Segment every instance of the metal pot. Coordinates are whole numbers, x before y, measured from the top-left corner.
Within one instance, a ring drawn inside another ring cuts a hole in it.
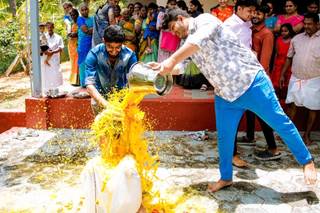
[[[173,84],[173,79],[172,75],[166,75],[164,76],[159,74],[159,71],[157,71],[153,70],[150,66],[142,62],[138,62],[134,64],[133,64],[130,69],[127,77],[129,85],[129,89],[131,87],[147,87],[154,91],[157,95],[163,96],[167,94],[171,91]]]

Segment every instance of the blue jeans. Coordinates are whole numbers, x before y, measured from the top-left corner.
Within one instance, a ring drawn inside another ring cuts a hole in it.
[[[227,101],[218,96],[215,96],[215,104],[216,122],[218,134],[218,145],[220,162],[219,163],[221,179],[227,181],[232,180],[232,162],[234,146],[234,142],[239,122],[245,110],[249,110],[253,112],[266,122],[270,127],[276,131],[287,145],[299,163],[303,165],[307,164],[312,158],[299,133],[295,126],[283,111],[275,94],[272,84],[270,80],[262,70],[256,76],[254,81],[248,90],[236,100],[232,102]]]

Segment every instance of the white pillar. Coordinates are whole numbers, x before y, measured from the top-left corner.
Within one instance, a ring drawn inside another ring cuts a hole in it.
[[[36,0],[31,0],[30,3],[30,14],[31,32],[31,36],[32,56],[32,69],[30,74],[31,79],[31,83],[32,97],[36,97],[37,98],[41,97],[42,92],[41,89],[41,74],[40,55],[40,51],[39,30],[39,12],[38,1]]]

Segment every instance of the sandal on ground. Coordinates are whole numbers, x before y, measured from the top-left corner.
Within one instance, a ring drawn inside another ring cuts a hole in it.
[[[246,162],[240,158],[240,157],[236,155],[237,156],[233,156],[232,163],[233,166],[240,168],[247,168],[248,166],[247,162]]]
[[[89,98],[90,96],[88,92],[79,92],[73,95],[73,97],[77,99],[80,99]]]
[[[239,145],[254,146],[255,146],[255,141],[254,139],[250,139],[246,136],[241,136],[243,137],[237,137],[237,144]]]
[[[208,87],[206,84],[202,84],[201,89],[200,87],[200,91],[207,91]]]
[[[283,155],[283,153],[282,152],[278,152],[274,154],[270,151],[269,150],[266,150],[262,151],[258,151],[254,153],[254,158],[258,159],[256,160],[267,161],[276,160],[280,159]]]

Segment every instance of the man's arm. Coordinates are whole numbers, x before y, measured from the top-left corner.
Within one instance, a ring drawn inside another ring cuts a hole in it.
[[[77,21],[77,24],[78,26],[82,31],[83,32],[89,35],[91,35],[93,30],[93,28],[88,28],[88,27],[85,22],[85,19],[83,17],[79,17]]]
[[[284,76],[285,73],[291,65],[292,63],[292,58],[287,57],[286,60],[286,61],[281,71],[280,82],[280,88],[282,88],[284,84],[284,79],[285,81]]]
[[[54,50],[50,50],[46,52],[46,55],[51,56],[55,54],[60,53],[63,51],[64,46],[62,36],[61,38],[58,34],[57,36],[59,37],[58,42],[58,48]]]
[[[107,109],[112,116],[114,120],[122,121],[124,116],[122,109],[116,106],[112,105],[110,105],[108,101],[102,96],[96,88],[95,86],[96,82],[96,71],[98,60],[96,56],[94,55],[92,51],[90,51],[86,59],[85,82],[86,87],[89,94],[97,103],[99,105]]]
[[[116,25],[116,21],[114,15],[114,11],[113,7],[110,7],[108,10],[108,14],[109,24],[112,25]]]
[[[293,57],[295,54],[295,38],[293,38],[290,43],[290,46],[288,50],[286,61],[281,70],[280,80],[279,85],[280,83],[280,88],[282,88],[284,84],[284,79],[285,81],[284,75],[285,73],[291,65],[292,63]]]
[[[207,45],[206,41],[208,40],[210,36],[214,31],[222,22],[215,17],[210,14],[201,14],[197,19],[195,24],[197,25],[197,30],[193,34],[189,34],[184,45],[180,48],[170,57],[166,60],[161,63],[160,73],[163,74],[171,73],[174,68],[176,65],[194,54],[202,48]],[[193,21],[193,18],[189,18],[190,21]]]
[[[94,85],[87,85],[86,87],[89,94],[98,104],[99,105],[105,107],[103,108],[107,108],[109,104],[107,100],[100,94]]]
[[[160,72],[161,74],[165,74],[172,73],[174,74],[178,72],[179,68],[175,66],[195,53],[200,49],[197,45],[189,43],[185,43],[182,47],[177,50],[173,55],[161,63]]]
[[[260,62],[263,67],[268,75],[270,75],[270,62],[272,54],[274,42],[274,38],[272,33],[271,33],[263,40],[262,45],[262,49],[260,57]]]
[[[108,104],[104,97],[102,96],[96,88],[95,86],[96,82],[96,70],[98,61],[96,56],[90,51],[89,50],[85,63],[86,63],[85,78],[85,84],[88,92],[91,97],[101,106],[102,106],[106,107]]]

